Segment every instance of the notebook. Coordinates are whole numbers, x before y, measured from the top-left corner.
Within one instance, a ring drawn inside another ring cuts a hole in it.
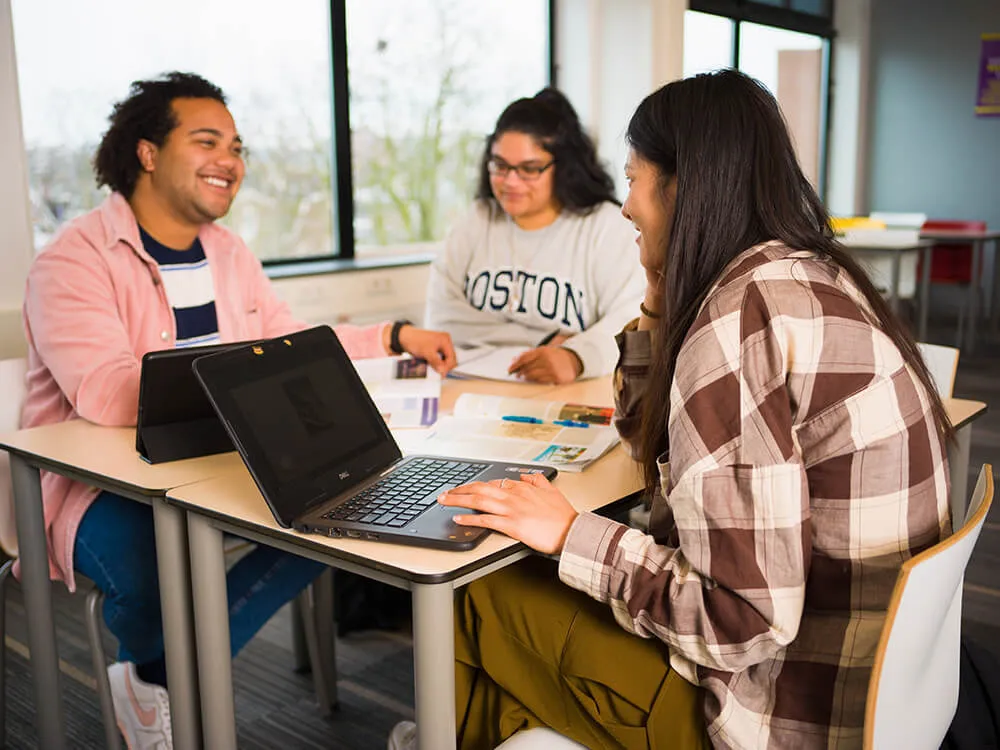
[[[240,344],[223,344],[148,352],[141,360],[140,384],[136,436],[136,448],[142,458],[151,464],[225,452],[233,450],[232,442],[192,371],[192,362],[198,357],[228,349]]]
[[[554,478],[557,472],[550,467],[425,456],[404,457],[335,333],[327,325],[195,359],[193,369],[279,525],[329,536],[393,542],[446,549],[468,549],[481,542],[489,530],[455,525],[451,517],[464,510],[440,506],[435,500],[442,491],[464,483],[539,474]]]

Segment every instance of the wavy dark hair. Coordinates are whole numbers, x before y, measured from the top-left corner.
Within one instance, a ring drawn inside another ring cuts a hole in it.
[[[741,252],[765,241],[778,240],[789,247],[813,251],[846,271],[865,297],[886,335],[891,338],[928,392],[938,432],[947,440],[953,433],[937,391],[911,334],[906,330],[856,261],[834,239],[826,210],[800,168],[776,99],[757,81],[731,69],[671,82],[645,98],[632,116],[626,132],[627,141],[635,154],[658,168],[664,191],[670,178],[676,177],[675,215],[664,255],[665,307],[656,332],[662,345],[654,349],[649,378],[650,383],[672,383],[678,353],[704,299],[727,265]],[[639,434],[639,457],[648,488],[657,489],[659,482],[656,458],[668,449],[669,388],[652,388],[644,398]]]
[[[130,199],[142,168],[137,153],[137,145],[141,138],[162,147],[168,135],[178,125],[171,102],[179,98],[213,99],[225,105],[226,98],[221,89],[198,75],[173,71],[151,80],[139,80],[131,83],[129,97],[115,104],[109,119],[110,126],[103,136],[93,161],[93,167],[98,186],[106,186]]]
[[[605,201],[620,205],[615,196],[614,181],[599,159],[594,143],[584,130],[577,114],[567,98],[555,88],[546,87],[530,98],[518,99],[506,107],[498,119],[493,132],[487,137],[481,163],[479,183],[475,198],[490,206],[495,216],[503,213],[492,192],[488,167],[493,145],[500,136],[508,132],[524,133],[535,139],[539,145],[551,154],[555,162],[553,193],[562,209],[579,214],[586,214]]]

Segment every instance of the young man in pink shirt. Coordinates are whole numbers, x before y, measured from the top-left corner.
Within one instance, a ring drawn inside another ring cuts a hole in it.
[[[150,350],[278,336],[305,327],[276,295],[258,260],[237,235],[214,222],[227,213],[244,177],[243,145],[221,90],[199,76],[174,72],[154,80],[133,82],[129,97],[116,105],[94,161],[97,182],[113,191],[100,207],[66,225],[35,261],[28,275],[23,316],[29,348],[28,394],[21,423],[29,427],[81,417],[101,425],[118,426],[136,424],[141,357]],[[119,662],[109,668],[117,719],[130,748],[172,748],[151,507],[43,471],[42,486],[52,577],[75,589],[74,570],[87,575],[105,594],[104,617],[120,645]],[[318,563],[260,545],[231,568],[227,579],[234,655],[280,607],[293,598],[323,570]],[[406,352],[425,359],[442,374],[456,364],[450,336],[398,322],[365,327],[339,326],[336,332],[352,357],[359,358]]]

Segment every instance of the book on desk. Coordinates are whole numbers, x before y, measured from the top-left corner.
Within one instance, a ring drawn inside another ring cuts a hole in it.
[[[561,471],[580,472],[609,450],[620,440],[611,424],[614,408],[545,400],[465,393],[459,397],[451,415],[441,417],[431,428],[424,430],[401,430],[394,433],[404,453],[456,456],[469,459],[505,461],[554,466]]]

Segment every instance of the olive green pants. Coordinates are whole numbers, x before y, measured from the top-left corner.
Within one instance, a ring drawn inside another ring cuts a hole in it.
[[[464,750],[489,750],[519,730],[545,725],[593,750],[611,748],[670,750],[707,748],[700,690],[669,669],[666,647],[660,641],[643,639],[624,631],[614,620],[610,608],[559,582],[555,562],[534,556],[477,581],[460,591],[456,602],[456,691],[459,749]]]

